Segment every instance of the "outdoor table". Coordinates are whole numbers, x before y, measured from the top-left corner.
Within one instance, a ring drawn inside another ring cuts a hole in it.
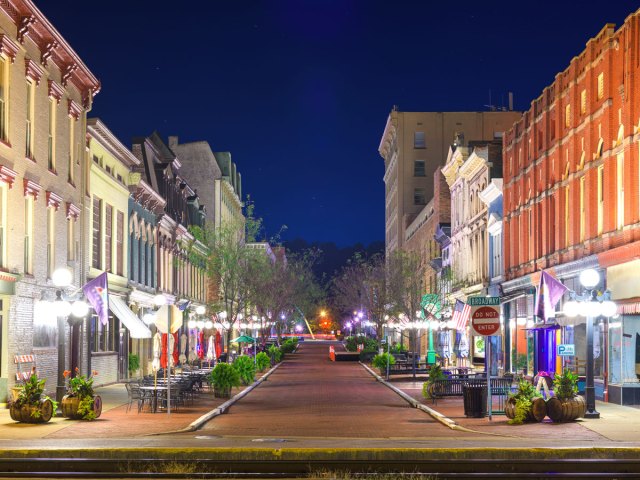
[[[168,387],[159,385],[157,386],[140,386],[140,390],[144,391],[148,391],[152,392],[152,400],[151,409],[152,413],[156,413],[158,408],[158,391],[166,391]]]

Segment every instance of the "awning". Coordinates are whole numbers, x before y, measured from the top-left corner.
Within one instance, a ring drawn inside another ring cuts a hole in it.
[[[151,332],[147,327],[127,305],[122,299],[123,298],[109,294],[109,307],[112,311],[130,332],[130,338],[151,338]]]

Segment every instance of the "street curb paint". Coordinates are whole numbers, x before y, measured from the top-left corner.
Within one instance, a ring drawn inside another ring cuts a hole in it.
[[[404,399],[413,407],[429,414],[433,418],[442,424],[453,430],[486,435],[503,437],[520,438],[516,436],[499,434],[488,432],[484,432],[471,429],[462,426],[458,424],[453,420],[449,418],[437,411],[421,403],[410,396],[397,387],[396,387],[385,380],[377,374],[369,367],[363,363],[359,362],[376,380],[383,384]]]
[[[199,430],[205,423],[218,416],[226,412],[230,407],[249,393],[255,388],[266,380],[282,363],[281,361],[251,385],[246,388],[219,406],[198,418],[186,427],[182,429],[150,434],[145,436],[153,436],[193,432]]]

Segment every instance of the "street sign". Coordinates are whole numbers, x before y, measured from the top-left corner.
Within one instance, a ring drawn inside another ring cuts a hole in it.
[[[499,297],[468,297],[468,303],[472,306],[471,317],[471,325],[473,330],[477,335],[488,336],[496,334],[500,329],[500,301]]]
[[[557,347],[557,355],[560,356],[575,356],[575,345],[573,344],[558,344]]]

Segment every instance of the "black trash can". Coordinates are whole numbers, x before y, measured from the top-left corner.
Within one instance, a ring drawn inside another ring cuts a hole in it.
[[[481,418],[485,417],[487,409],[487,389],[486,384],[463,384],[463,391],[464,413],[466,417]]]

